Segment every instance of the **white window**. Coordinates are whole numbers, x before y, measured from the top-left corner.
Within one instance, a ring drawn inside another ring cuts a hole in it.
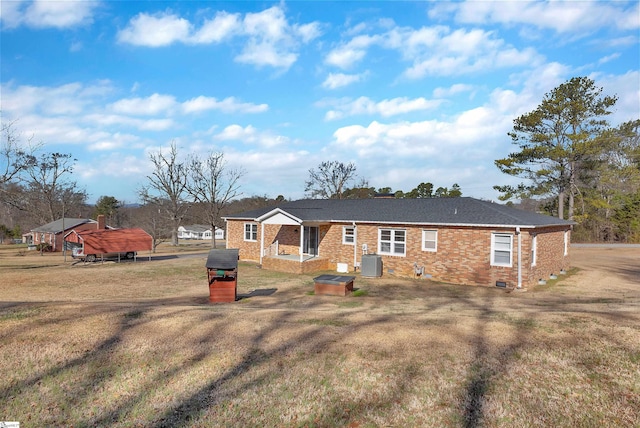
[[[422,230],[422,250],[426,251],[437,252],[437,230]]]
[[[404,256],[406,251],[406,231],[397,229],[379,229],[379,240],[378,251],[380,254]]]
[[[537,262],[537,235],[532,235],[531,252],[531,266],[535,266]]]
[[[343,227],[343,231],[342,240],[343,244],[353,245],[355,242],[355,227],[351,226],[345,226]]]
[[[569,251],[569,231],[565,231],[564,236],[564,256],[567,256]]]
[[[512,267],[513,235],[509,234],[493,233],[491,243],[491,265],[496,266],[501,266]]]
[[[257,241],[257,224],[253,223],[245,223],[245,227],[244,240],[247,241]]]

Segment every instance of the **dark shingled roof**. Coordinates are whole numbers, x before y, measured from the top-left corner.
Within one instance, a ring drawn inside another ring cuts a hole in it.
[[[227,219],[257,220],[262,216],[275,210],[281,210],[305,222],[344,222],[404,224],[458,225],[519,226],[523,227],[566,226],[574,224],[574,222],[540,214],[520,210],[503,205],[466,197],[459,198],[381,199],[349,199],[301,200],[284,203],[275,207],[270,207],[227,216]]]
[[[36,228],[31,230],[34,232],[57,233],[62,232],[63,223],[63,219],[59,219],[55,221]],[[90,219],[64,218],[64,230],[68,230],[78,226],[82,224],[89,223],[97,223],[97,221]]]

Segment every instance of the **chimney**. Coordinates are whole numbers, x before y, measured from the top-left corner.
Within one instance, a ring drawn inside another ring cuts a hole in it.
[[[106,229],[105,218],[105,216],[103,215],[98,215],[97,218],[98,223],[97,228],[98,230],[102,230]]]

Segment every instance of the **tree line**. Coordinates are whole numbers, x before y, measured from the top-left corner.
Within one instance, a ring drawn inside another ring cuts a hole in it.
[[[383,196],[390,196],[396,198],[421,198],[444,197],[462,197],[462,188],[455,182],[450,189],[446,187],[439,187],[435,189],[433,184],[429,182],[420,183],[417,187],[407,192],[400,190],[393,191],[391,187],[382,187],[377,189],[369,186],[368,180],[356,175],[357,168],[354,163],[345,163],[336,160],[321,162],[317,167],[309,170],[309,178],[305,182],[305,193],[309,198],[332,199],[362,199]]]
[[[617,97],[603,94],[603,88],[596,86],[594,81],[586,77],[574,77],[546,94],[538,108],[515,119],[512,131],[508,134],[517,150],[494,163],[504,173],[525,180],[516,186],[504,185],[493,186],[501,193],[501,200],[537,200],[538,209],[561,218],[575,221],[574,239],[585,241],[640,242],[640,118],[613,127],[607,119],[617,101]]]

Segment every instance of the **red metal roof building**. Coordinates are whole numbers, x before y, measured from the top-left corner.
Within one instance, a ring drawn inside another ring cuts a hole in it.
[[[65,241],[73,243],[84,245],[84,254],[93,254],[124,253],[126,252],[152,250],[152,237],[142,229],[136,228],[130,228],[128,229],[105,229],[101,230],[73,231],[66,235]]]

